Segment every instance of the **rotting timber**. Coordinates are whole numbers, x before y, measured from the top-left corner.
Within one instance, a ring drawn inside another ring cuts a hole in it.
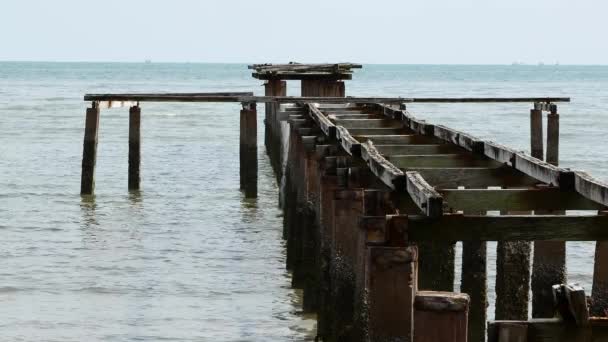
[[[303,290],[303,310],[318,313],[318,340],[329,341],[468,341],[547,341],[604,341],[608,336],[605,314],[608,304],[608,234],[608,186],[584,173],[558,167],[559,117],[556,104],[568,98],[345,98],[343,79],[351,79],[351,69],[360,66],[348,63],[316,65],[253,65],[254,77],[265,81],[265,96],[256,97],[248,93],[163,94],[104,94],[84,97],[95,104],[88,110],[83,159],[83,190],[91,189],[100,106],[139,105],[139,101],[220,102],[242,102],[241,123],[241,187],[257,177],[247,165],[258,162],[245,155],[253,153],[256,102],[265,102],[265,145],[282,188],[281,206],[284,212],[284,236],[287,246],[287,266],[292,272],[292,285]],[[527,102],[535,104],[531,110],[531,155],[439,125],[416,118],[405,106],[418,102]],[[583,289],[566,285],[564,241],[597,241],[593,288],[589,307]],[[486,241],[497,241],[496,321],[487,324]],[[462,241],[462,277],[459,294],[454,292],[455,241]],[[286,97],[286,80],[302,80],[302,97]],[[546,158],[543,144],[542,113],[548,112]],[[530,278],[533,286],[532,310],[534,319],[528,320]],[[534,270],[530,270],[531,242],[535,241]],[[129,179],[140,179],[130,163]],[[250,188],[249,197],[255,196],[256,189]]]

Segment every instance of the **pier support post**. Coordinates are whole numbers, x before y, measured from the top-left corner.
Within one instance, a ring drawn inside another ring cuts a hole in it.
[[[590,312],[592,316],[604,317],[608,316],[608,241],[597,241],[595,249],[595,257],[592,290]],[[599,215],[608,215],[608,212],[602,211]]]
[[[559,157],[559,115],[557,112],[557,105],[550,105],[551,111],[547,118],[547,141],[546,162],[547,162],[553,165],[558,165]]]
[[[379,247],[371,246],[367,249],[366,276],[365,288],[367,297],[368,309],[369,341],[411,341],[414,334],[414,300],[417,290],[416,286],[417,280],[417,250],[415,246],[405,247]]]
[[[98,131],[100,111],[96,103],[93,103],[92,107],[87,109],[86,113],[85,128],[83,148],[82,171],[81,178],[81,195],[88,195],[93,194],[95,185],[95,180],[94,180],[96,161],[98,138]]]
[[[531,244],[526,241],[502,241],[497,243],[496,278],[496,297],[495,320],[528,320],[528,313],[530,282],[530,254]]]
[[[419,259],[419,280],[418,287],[423,290],[452,292],[454,290],[455,268],[455,242],[422,241],[418,243]]]
[[[257,117],[256,102],[250,103],[242,103],[243,108],[240,113],[240,187],[244,192],[246,198],[253,198],[257,197],[257,180],[258,176],[257,153]]]
[[[566,243],[563,241],[535,241],[534,246],[533,267],[531,284],[532,288],[532,318],[550,318],[554,316],[552,286],[556,284],[562,284],[566,283]],[[556,105],[550,105],[551,112],[547,117],[547,128],[546,161],[554,165],[558,166],[559,122],[559,118]],[[533,156],[539,159],[543,160],[542,141],[542,119],[541,117],[540,130],[537,134],[536,141],[540,141],[541,149],[535,153],[541,153]],[[532,141],[532,149],[534,150],[535,140],[533,136]],[[536,212],[536,214],[544,214],[541,212]]]
[[[543,143],[543,129],[542,110],[535,108],[530,111],[530,126],[531,148],[531,154],[532,156],[541,160],[543,159],[544,152]]]
[[[277,115],[279,108],[279,103],[270,102],[265,104],[265,118],[264,122],[265,134],[265,146],[273,167],[278,177],[280,177],[281,165],[280,157],[281,155],[281,123]],[[265,92],[265,96],[286,96],[286,82],[278,79],[271,79],[264,84]]]
[[[443,292],[421,291],[416,294],[414,306],[415,308],[414,316],[415,320],[414,331],[414,342],[434,342],[438,341],[467,342],[467,325],[469,305],[470,300],[468,294]],[[480,340],[470,340],[471,342],[484,341],[485,336]]]
[[[141,136],[140,132],[141,114],[141,108],[138,106],[132,106],[129,111],[129,147],[128,170],[128,186],[129,190],[138,190],[140,187],[140,175],[141,153]]]
[[[487,308],[488,304],[487,295],[487,274],[486,270],[487,262],[487,243],[484,241],[462,241],[462,269],[461,292],[470,294],[470,303],[468,323],[468,341],[475,342],[484,341],[486,334]]]

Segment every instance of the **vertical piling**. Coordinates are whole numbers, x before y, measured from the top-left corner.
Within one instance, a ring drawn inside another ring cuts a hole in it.
[[[497,244],[496,277],[496,297],[495,320],[528,320],[528,311],[530,283],[530,255],[531,243],[524,241],[502,241]]]
[[[592,316],[604,317],[608,316],[608,241],[597,241],[595,249],[595,257],[591,301],[590,312]],[[608,212],[600,212],[601,215],[608,215]]]
[[[419,252],[419,280],[418,287],[423,290],[442,291],[452,292],[454,290],[455,268],[455,242],[422,241],[417,243]]]
[[[274,102],[265,103],[265,118],[264,122],[265,126],[265,145],[272,165],[279,180],[280,179],[281,165],[280,157],[281,155],[281,123],[277,115],[279,108],[279,104]],[[264,84],[266,96],[286,96],[286,82],[278,79],[271,79]]]
[[[93,103],[91,108],[87,108],[86,115],[83,149],[82,169],[81,180],[81,195],[88,195],[93,194],[95,185],[95,179],[94,181],[98,139],[98,133],[100,110],[95,102]]]
[[[414,306],[415,310],[414,314],[415,318],[414,331],[414,342],[434,342],[439,341],[462,342],[467,342],[467,327],[469,304],[470,299],[467,294],[443,292],[433,292],[421,291],[416,294]]]
[[[546,161],[553,165],[558,165],[559,157],[559,115],[557,112],[557,105],[551,105],[551,111],[547,118],[547,142]]]
[[[543,130],[542,109],[534,109],[530,110],[530,126],[531,148],[531,155],[534,157],[542,160],[544,155],[543,140]]]
[[[533,297],[532,298],[532,318],[549,318],[554,316],[552,286],[556,284],[561,284],[566,283],[566,243],[563,241],[535,241],[534,246],[533,267],[531,284]],[[559,116],[557,113],[557,106],[550,105],[551,112],[547,117],[547,128],[546,161],[554,165],[558,166],[559,122]],[[541,117],[540,132],[537,132],[536,138],[533,134],[531,141],[533,151],[535,142],[540,140],[541,147],[540,151],[536,151],[540,155],[533,155],[534,157],[543,160],[542,143],[542,119]],[[536,212],[536,214],[545,214],[542,212]]]
[[[257,173],[258,169],[257,160],[257,117],[256,102],[250,103],[242,103],[243,107],[240,113],[240,148],[239,152],[240,162],[240,187],[244,192],[246,198],[253,198],[257,197]]]
[[[462,267],[461,292],[466,293],[470,295],[470,302],[468,326],[468,341],[475,342],[480,342],[485,340],[486,333],[487,309],[488,304],[487,295],[487,274],[486,270],[487,258],[487,243],[484,241],[462,241]]]
[[[387,247],[371,246],[367,249],[366,276],[366,291],[369,316],[368,321],[369,331],[368,335],[370,341],[412,341],[414,330],[414,300],[417,290],[417,250],[415,246],[405,247]]]
[[[140,174],[141,152],[141,136],[140,132],[141,114],[141,108],[138,106],[132,106],[129,111],[129,147],[128,170],[128,186],[129,190],[136,190],[140,188]]]

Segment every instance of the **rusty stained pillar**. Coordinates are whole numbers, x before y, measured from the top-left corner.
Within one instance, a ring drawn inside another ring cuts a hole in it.
[[[97,104],[93,103],[91,108],[87,108],[86,113],[83,151],[81,181],[81,195],[90,195],[94,193],[95,182],[94,178],[95,174],[96,158],[97,154],[98,134],[100,111]]]
[[[257,117],[256,102],[250,103],[243,103],[243,108],[240,112],[240,148],[239,152],[240,164],[240,187],[243,191],[246,198],[253,198],[257,197],[257,182],[258,178],[257,151]]]
[[[279,110],[279,103],[270,102],[265,104],[265,118],[264,122],[265,134],[265,146],[275,172],[278,176],[280,172],[281,140],[281,123],[277,114]],[[265,92],[265,96],[286,96],[286,81],[275,79],[270,79],[264,84]]]

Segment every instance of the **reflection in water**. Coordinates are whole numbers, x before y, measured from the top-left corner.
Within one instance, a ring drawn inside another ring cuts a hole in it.
[[[85,229],[91,228],[91,226],[98,226],[99,222],[97,221],[96,212],[97,205],[96,200],[96,195],[81,195],[80,207],[82,215],[82,228]]]

